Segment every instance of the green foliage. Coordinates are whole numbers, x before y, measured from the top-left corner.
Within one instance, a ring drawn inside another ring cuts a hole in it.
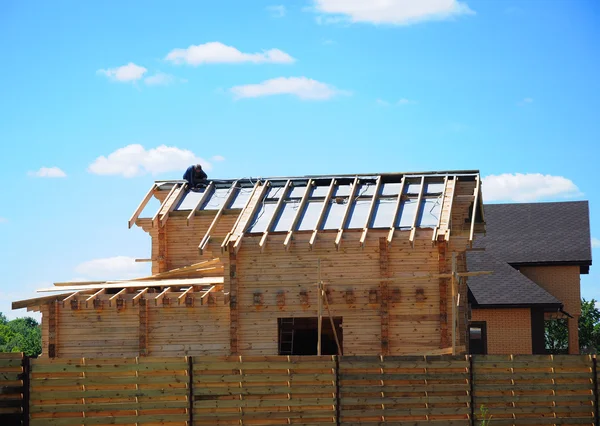
[[[491,422],[492,416],[488,414],[488,410],[484,405],[480,405],[480,416],[481,421],[480,425],[483,426],[488,426]]]
[[[41,344],[41,328],[35,319],[29,317],[19,318],[9,321],[4,314],[0,313],[0,352],[23,352],[29,356],[36,356],[40,354],[42,349]]]
[[[546,321],[545,326],[545,345],[546,351],[550,354],[566,354],[568,351],[568,332],[567,321],[564,319],[554,320]]]
[[[581,315],[578,323],[580,348],[587,353],[597,353],[600,349],[600,310],[596,306],[595,298],[589,301],[582,299],[581,308]]]

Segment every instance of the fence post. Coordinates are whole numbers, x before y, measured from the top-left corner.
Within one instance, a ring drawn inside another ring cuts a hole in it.
[[[30,357],[23,354],[22,363],[23,372],[22,373],[23,384],[22,411],[22,426],[29,426],[29,415],[30,393]]]
[[[470,410],[471,426],[475,426],[475,417],[474,412],[475,414],[474,405],[474,389],[473,376],[474,378],[473,371],[473,355],[467,355],[469,360],[469,376],[470,398]]]
[[[594,389],[593,388],[594,394],[594,425],[599,426],[599,410],[598,403],[599,399],[598,392],[597,367],[597,360],[596,355],[593,355],[592,358],[593,363],[592,364],[593,383]]]
[[[336,425],[339,426],[341,425],[340,412],[341,414],[340,407],[340,400],[341,402],[340,393],[340,385],[339,378],[340,380],[339,367],[339,355],[334,356],[335,364],[334,369],[335,367],[335,380],[336,384],[335,388],[336,408]]]
[[[188,386],[189,390],[189,426],[194,426],[194,415],[193,411],[194,405],[193,379],[193,357],[188,355],[188,370],[189,382]]]

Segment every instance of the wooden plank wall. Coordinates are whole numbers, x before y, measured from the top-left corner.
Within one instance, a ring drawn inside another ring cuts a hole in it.
[[[539,425],[570,424],[594,424],[594,418],[594,361],[591,356],[511,355],[496,355],[480,356],[473,356],[473,373],[475,386],[474,401],[476,418],[481,419],[479,407],[485,406],[492,417],[492,425],[510,425],[533,424]]]
[[[340,396],[340,424],[378,425],[383,424],[410,424],[467,425],[469,420],[470,410],[469,363],[468,356],[444,357],[342,357],[339,366]]]
[[[259,237],[246,237],[237,256],[236,274],[238,290],[238,328],[239,350],[241,355],[277,355],[278,347],[277,318],[292,317],[317,317],[317,262],[321,259],[321,276],[330,292],[330,304],[333,317],[343,317],[344,355],[379,355],[381,350],[381,320],[382,304],[380,283],[374,280],[383,275],[437,274],[439,270],[437,249],[432,249],[431,231],[419,231],[413,249],[408,240],[408,232],[398,232],[387,252],[388,263],[387,270],[381,270],[379,237],[386,234],[370,231],[364,249],[359,246],[360,232],[346,231],[339,252],[334,245],[335,233],[320,234],[313,249],[309,250],[308,235],[298,233],[288,252],[283,249],[284,235],[271,235],[263,254],[258,247]],[[421,280],[393,282],[388,285],[389,348],[390,354],[416,354],[440,347],[439,279]],[[255,303],[254,294],[261,294],[261,304]],[[284,295],[285,305],[277,302],[280,294]],[[301,298],[304,291],[307,296],[306,302]]]
[[[150,358],[94,359],[90,358],[70,359],[31,359],[30,426],[50,426],[128,424],[161,425],[186,425],[189,418],[189,392],[188,359],[182,358]]]
[[[242,424],[263,425],[283,425],[287,424],[324,425],[336,424],[337,415],[336,398],[336,362],[334,356],[324,357],[300,356],[290,357],[279,356],[267,357],[204,357],[194,358],[193,367],[194,425],[238,425]]]
[[[0,353],[0,424],[4,426],[19,426],[23,424],[26,408],[24,405],[26,400],[26,383],[24,383],[25,366],[24,364],[27,360],[22,353]]]

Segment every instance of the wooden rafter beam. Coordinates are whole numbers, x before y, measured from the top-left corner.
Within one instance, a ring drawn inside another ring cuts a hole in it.
[[[206,186],[205,190],[187,217],[186,222],[187,226],[189,226],[192,220],[193,220],[198,209],[203,205],[214,190],[215,187],[214,182],[211,181],[207,187]]]
[[[409,239],[410,243],[414,245],[414,240],[416,232],[418,219],[421,208],[421,202],[423,197],[425,182],[425,176],[421,176],[421,183],[417,199],[417,203],[410,234]]]
[[[323,202],[323,206],[320,213],[317,221],[313,230],[311,237],[309,241],[309,246],[311,250],[317,237],[318,232],[326,213],[329,206],[329,202],[335,188],[336,183],[336,179],[331,179],[331,183],[328,190]]]
[[[369,210],[361,236],[360,241],[360,245],[364,248],[365,243],[368,231],[373,215],[381,186],[382,182],[382,176],[378,176],[376,184],[375,191],[372,198]]]
[[[65,303],[76,297],[80,292],[78,291],[76,291],[74,292],[62,300],[63,307],[65,307]]]
[[[437,239],[437,235],[440,227],[442,217],[443,209],[446,195],[446,191],[448,180],[448,179],[447,175],[444,179],[444,184],[443,191],[441,197],[441,205],[438,220],[437,226],[434,229],[432,236],[432,240],[434,243]]]
[[[140,299],[148,292],[149,288],[147,287],[139,291],[137,295],[135,295],[132,299],[132,304],[135,305],[135,302]]]
[[[401,183],[397,200],[396,201],[394,212],[391,223],[387,238],[387,245],[391,244],[394,234],[396,228],[396,224],[398,217],[402,200],[406,179],[405,177],[402,177]]]
[[[269,233],[271,228],[275,222],[287,196],[292,184],[292,180],[288,180],[283,188],[282,194],[277,202],[275,209],[272,216],[269,221],[259,243],[260,250],[263,252]]]
[[[239,228],[241,225],[241,230],[236,231],[236,239],[233,248],[236,253],[238,252],[241,246],[243,238],[242,238],[245,233],[250,225],[252,220],[256,214],[260,206],[262,206],[265,195],[266,197],[267,190],[271,185],[271,181],[266,181],[264,185],[261,188],[256,200],[254,200],[254,205],[247,205],[246,208],[250,207],[249,208],[249,212],[243,212],[246,217],[246,222],[242,224],[242,218],[238,224]],[[248,202],[249,203],[253,202],[251,198]]]
[[[359,183],[359,179],[357,175],[355,178],[351,187],[350,193],[346,207],[335,241],[335,245],[338,250],[341,243],[341,241],[347,220],[351,209],[354,202],[355,193]]]
[[[200,243],[198,248],[201,255],[206,246],[210,242],[211,234],[226,209],[231,202],[238,189],[238,181],[236,180],[232,185],[230,191],[221,207],[217,212],[203,238]]]
[[[160,217],[160,227],[164,227],[168,219],[170,214],[177,206],[179,202],[183,196],[186,192],[188,184],[182,184],[175,195],[171,203],[164,213],[162,213]]]
[[[480,181],[479,176],[476,176],[476,185],[474,193],[474,200],[471,218],[470,230],[469,239],[469,243],[472,244],[474,237],[474,232],[477,212],[479,200],[480,186]]]
[[[128,227],[131,228],[151,198],[154,194],[157,188],[158,187],[156,183],[154,183],[151,188],[145,196],[141,203],[140,203],[128,222]]]
[[[209,293],[213,291],[216,287],[217,286],[212,286],[204,292],[201,297],[201,304],[204,304],[207,297],[208,297]]]
[[[163,300],[167,294],[168,293],[171,291],[171,287],[166,287],[163,291],[158,294],[154,299],[155,300],[155,304],[158,305],[159,301]]]
[[[188,289],[183,292],[182,293],[182,294],[178,296],[178,304],[181,304],[181,301],[185,299],[187,295],[193,293],[194,291],[194,286],[190,286]]]
[[[90,296],[85,300],[86,304],[90,301],[94,299],[100,295],[106,292],[106,288],[101,288]]]
[[[164,207],[171,197],[171,196],[179,186],[181,184],[177,183],[173,185],[173,186],[164,200],[159,207],[158,210],[152,219],[152,226],[156,228],[157,222],[157,221]]]
[[[247,204],[246,204],[238,216],[232,228],[226,235],[221,245],[221,252],[224,252],[228,246],[230,240],[234,232],[237,228],[241,220]],[[250,196],[248,199],[248,203],[253,199],[254,195],[259,187],[262,187],[262,182],[258,179],[254,186]]]
[[[123,295],[123,294],[127,293],[128,289],[129,288],[124,288],[122,289],[113,295],[109,298],[109,304],[112,303],[113,300],[117,299]]]
[[[313,184],[313,180],[309,179],[307,183],[306,189],[303,195],[291,225],[284,241],[284,246],[287,251],[289,249],[291,240],[303,211],[312,190]]]
[[[454,183],[451,195],[448,216],[448,223],[445,236],[445,240],[448,241],[450,240],[451,231],[452,223],[452,212],[454,200],[457,189],[459,178],[458,176],[455,176],[454,181]]]

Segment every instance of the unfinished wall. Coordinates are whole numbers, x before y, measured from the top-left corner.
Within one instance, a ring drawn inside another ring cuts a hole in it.
[[[520,272],[528,278],[533,281],[554,296],[564,304],[564,310],[572,315],[580,315],[581,311],[580,278],[580,266],[525,266],[519,268]]]
[[[473,309],[471,321],[482,321],[486,322],[487,334],[487,348],[488,354],[532,354],[531,313],[529,308],[514,308],[512,309]]]

